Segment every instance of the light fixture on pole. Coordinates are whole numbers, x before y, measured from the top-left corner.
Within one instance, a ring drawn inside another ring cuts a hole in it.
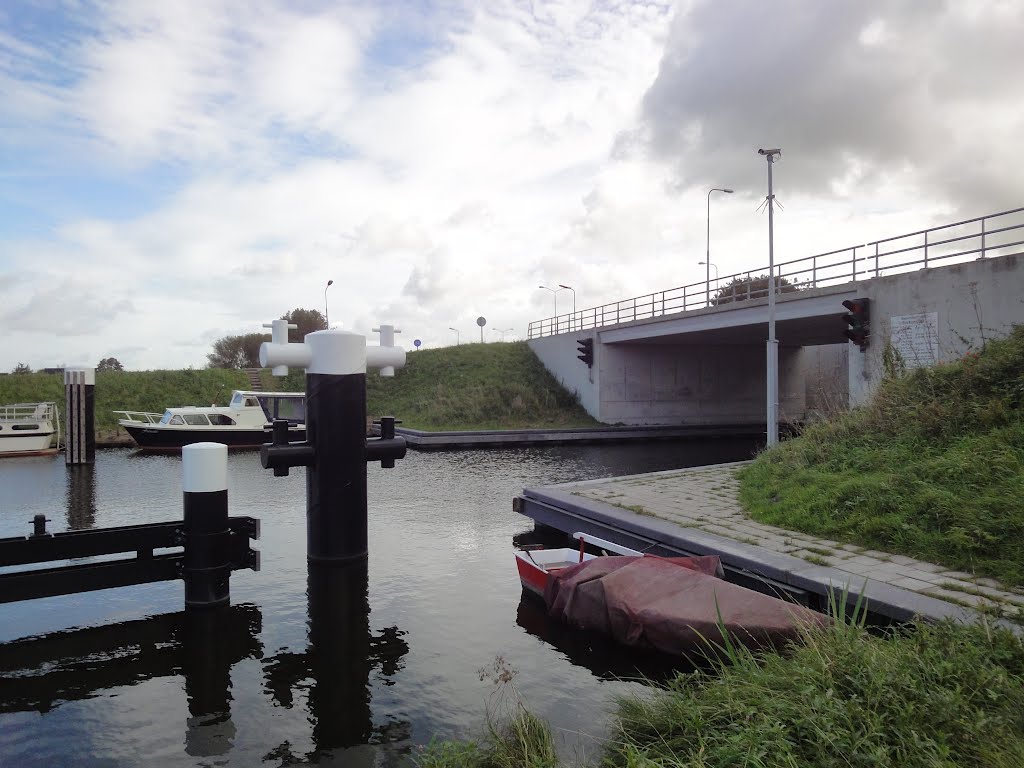
[[[557,293],[564,288],[552,288],[542,285],[538,288],[552,292],[554,301],[554,332],[558,333],[558,323],[557,300]]]
[[[328,329],[330,328],[329,323],[329,315],[327,297],[327,289],[333,284],[333,280],[329,279],[326,284],[324,293],[325,295],[325,323]]]
[[[706,258],[705,262],[699,262],[706,265],[706,292],[707,306],[711,306],[710,281],[710,198],[712,193],[716,191],[729,194],[733,194],[734,190],[727,188],[711,188],[707,194],[707,226],[706,249]]]
[[[457,335],[457,345],[459,345],[460,341],[460,335],[459,330],[453,327],[449,327],[449,331],[450,330],[454,331]]]
[[[514,330],[514,328],[500,329],[494,327],[493,331],[501,334],[501,341],[504,342],[505,340],[505,334]]]
[[[719,274],[718,270],[717,265],[709,262],[701,261],[697,263],[700,265],[707,265],[714,268],[716,273],[716,294],[719,287]]]
[[[773,241],[773,218],[774,202],[772,168],[775,160],[781,156],[781,148],[759,149],[758,153],[766,158],[768,174],[768,187],[767,204],[769,219],[769,255],[768,310],[767,373],[767,445],[770,447],[778,444],[779,439],[778,428],[778,342],[775,336],[775,287]]]
[[[571,317],[570,322],[570,330],[574,329],[575,323],[576,302],[575,299],[575,290],[571,287],[563,284],[559,284],[559,289],[566,289],[571,291],[572,293],[573,308]]]

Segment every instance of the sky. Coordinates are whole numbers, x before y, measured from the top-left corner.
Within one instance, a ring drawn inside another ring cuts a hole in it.
[[[1024,205],[1021,140],[1024,130],[1024,5],[1016,0],[724,0],[664,2],[467,0],[342,2],[307,0],[7,0],[0,9],[0,368],[94,365],[111,355],[131,370],[203,367],[215,339],[262,330],[262,325],[299,306],[327,313],[331,326],[366,334],[384,322],[400,328],[399,344],[435,347],[481,340],[476,318],[485,316],[484,341],[522,339],[532,320],[706,280],[705,253],[720,276],[767,266],[766,165],[758,147],[783,148],[774,170],[776,259],[795,258]]]

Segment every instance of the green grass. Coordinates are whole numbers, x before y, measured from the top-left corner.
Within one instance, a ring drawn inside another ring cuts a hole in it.
[[[956,570],[992,577],[1006,584],[1024,585],[1024,418],[1024,327],[1016,327],[1008,338],[987,343],[985,349],[958,362],[887,379],[869,405],[808,429],[801,435],[765,453],[740,472],[740,500],[755,519],[773,525],[935,562]]]
[[[870,633],[862,627],[863,604],[847,615],[841,610],[832,626],[806,630],[802,645],[789,647],[785,653],[754,652],[729,642],[712,653],[706,669],[677,676],[665,687],[620,699],[611,734],[603,745],[602,768],[716,768],[723,766],[778,768],[847,768],[851,766],[1015,768],[1024,764],[1024,644],[1009,631],[980,624],[969,626],[947,622],[881,635]],[[513,766],[548,768],[565,765],[553,750],[550,728],[519,705],[498,724],[490,717],[484,735],[475,741],[433,741],[416,759],[422,768],[493,768]]]
[[[117,428],[117,417],[113,410],[128,410],[160,412],[171,406],[209,404],[227,405],[233,389],[248,389],[250,385],[245,373],[240,370],[209,369],[156,371],[103,371],[96,374],[95,397],[95,421],[97,434],[113,433]],[[64,387],[63,374],[27,374],[0,376],[0,404],[24,402],[55,401],[63,413]]]
[[[451,347],[418,351],[408,354],[406,368],[397,370],[394,378],[385,379],[372,372],[368,377],[367,392],[369,413],[373,416],[394,415],[408,428],[436,431],[480,429],[583,427],[599,425],[580,406],[574,394],[566,391],[552,376],[524,342],[507,343],[468,344]]]
[[[367,400],[369,416],[394,415],[405,427],[435,431],[452,430],[598,426],[579,404],[574,394],[566,391],[548,372],[524,342],[473,344],[409,353],[406,368],[397,370],[395,378],[382,378],[373,370],[367,376]],[[96,426],[100,435],[116,430],[115,409],[160,412],[171,406],[209,404],[227,405],[232,390],[251,387],[244,371],[217,369],[190,370],[101,372],[96,375]],[[32,374],[0,376],[0,404],[53,400],[62,404],[64,397],[63,374]],[[297,369],[283,379],[274,379],[266,369],[261,374],[265,388],[280,391],[304,391],[305,373]]]
[[[809,633],[807,644],[784,655],[732,651],[730,665],[677,678],[657,696],[621,700],[618,727],[608,744],[603,765],[611,768],[725,766],[757,766],[815,768],[859,766],[929,767],[984,766],[1003,768],[1024,765],[1024,647],[1010,632],[950,624],[923,625],[906,635],[873,636],[857,626],[838,623],[825,631]]]

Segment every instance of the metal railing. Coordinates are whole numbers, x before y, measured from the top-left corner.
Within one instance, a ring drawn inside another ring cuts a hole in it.
[[[1023,207],[809,256],[777,263],[774,270],[777,293],[788,293],[970,260],[1016,253],[1024,243],[1024,211]],[[583,330],[768,297],[768,265],[760,268],[686,285],[532,322],[528,326],[528,339]]]
[[[123,414],[123,420],[141,424],[159,424],[163,416],[162,413],[143,412],[122,410],[113,411],[114,415]]]
[[[55,402],[40,402],[38,403],[23,403],[0,406],[0,421],[52,421],[55,413]]]

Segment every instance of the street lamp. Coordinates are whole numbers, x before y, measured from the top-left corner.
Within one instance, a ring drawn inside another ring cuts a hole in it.
[[[719,283],[719,274],[718,270],[717,265],[709,262],[701,261],[697,263],[700,265],[709,265],[710,267],[714,267],[716,274],[716,292],[718,291]]]
[[[500,329],[494,327],[493,331],[501,334],[501,341],[504,342],[505,338],[505,334],[514,330],[514,328]]]
[[[333,284],[333,280],[329,279],[325,287],[325,323],[329,330],[329,315],[327,297],[327,289]]]
[[[449,327],[449,331],[450,330],[454,331],[457,335],[457,345],[459,345],[460,341],[460,337],[459,330],[453,327]]]
[[[573,303],[573,307],[572,314],[570,322],[570,330],[574,329],[575,321],[576,304],[575,299],[575,292],[573,288],[567,285],[559,284],[559,289],[569,289],[572,293]]]
[[[775,336],[775,286],[773,244],[773,218],[774,202],[772,170],[775,159],[781,156],[781,148],[768,149],[757,149],[767,162],[768,180],[767,204],[769,217],[769,267],[768,312],[767,371],[767,444],[770,448],[778,443],[778,342]]]
[[[708,191],[707,198],[707,228],[706,251],[706,261],[701,263],[706,265],[706,287],[707,305],[710,306],[710,206],[710,198],[712,193],[716,191],[731,194],[734,190],[727,188],[712,188]]]
[[[564,288],[560,287],[556,289],[542,285],[538,288],[552,292],[554,301],[554,332],[558,333],[557,293]]]

